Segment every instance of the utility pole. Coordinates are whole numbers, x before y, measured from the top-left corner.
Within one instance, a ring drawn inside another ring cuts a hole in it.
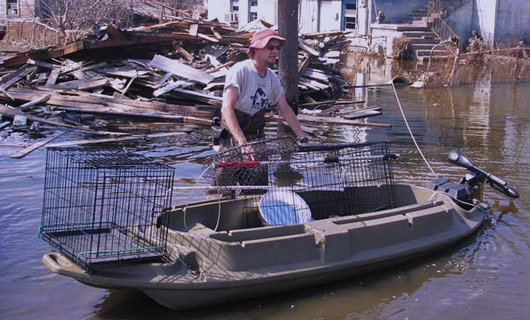
[[[298,87],[298,6],[299,0],[278,0],[278,17],[279,35],[286,39],[286,43],[279,54],[279,76],[284,92],[287,101],[296,113],[298,112],[298,100],[299,96]]]

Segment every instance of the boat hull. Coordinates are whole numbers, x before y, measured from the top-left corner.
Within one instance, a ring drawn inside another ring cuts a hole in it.
[[[111,267],[91,273],[86,272],[60,253],[50,253],[43,257],[44,264],[52,271],[75,279],[88,285],[105,288],[140,290],[162,305],[172,309],[186,309],[263,296],[331,282],[387,267],[446,247],[470,235],[481,226],[487,211],[478,207],[468,211],[459,207],[446,195],[423,188],[399,184],[396,188],[398,197],[409,199],[397,208],[359,215],[345,216],[309,222],[298,226],[265,227],[242,230],[215,231],[199,223],[200,227],[183,232],[176,228],[170,231],[170,242],[178,254],[171,263],[141,263]],[[205,208],[197,205],[197,215]]]

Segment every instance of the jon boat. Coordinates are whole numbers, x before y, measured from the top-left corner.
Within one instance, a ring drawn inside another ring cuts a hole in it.
[[[448,246],[475,232],[484,221],[489,208],[481,201],[482,184],[486,182],[511,197],[518,197],[517,193],[502,180],[478,168],[458,150],[450,153],[450,161],[469,169],[468,173],[460,184],[441,178],[426,187],[401,184],[349,187],[338,190],[310,188],[295,193],[308,204],[311,216],[306,222],[272,225],[264,225],[264,210],[245,210],[250,200],[255,201],[256,195],[241,195],[233,199],[214,199],[174,206],[157,215],[157,226],[137,227],[134,232],[136,239],[151,237],[150,244],[161,242],[153,237],[152,229],[164,232],[167,237],[162,257],[144,256],[133,259],[89,264],[83,264],[82,254],[73,255],[64,246],[54,245],[59,251],[45,254],[42,261],[51,271],[91,286],[112,289],[131,289],[143,292],[159,303],[171,309],[185,309],[274,294],[329,282],[361,274],[402,262]],[[351,202],[362,201],[362,195],[380,192],[382,188],[391,192],[395,203],[389,208],[357,213],[341,211],[356,203],[343,204],[344,194]],[[53,244],[59,233],[45,232],[41,236]],[[325,209],[317,204],[323,195],[327,197]]]

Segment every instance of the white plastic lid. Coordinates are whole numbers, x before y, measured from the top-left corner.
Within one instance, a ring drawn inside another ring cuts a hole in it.
[[[264,194],[260,200],[259,205],[259,211],[264,222],[268,225],[288,225],[304,223],[312,220],[310,208],[304,200],[299,195],[292,191],[288,190],[273,190]]]

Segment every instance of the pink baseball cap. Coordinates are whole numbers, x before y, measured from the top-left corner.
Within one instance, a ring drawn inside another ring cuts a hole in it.
[[[266,47],[268,43],[271,39],[275,39],[280,41],[280,46],[281,46],[285,45],[286,39],[280,36],[273,30],[269,28],[266,28],[255,32],[251,40],[250,47],[251,48],[262,49]]]

